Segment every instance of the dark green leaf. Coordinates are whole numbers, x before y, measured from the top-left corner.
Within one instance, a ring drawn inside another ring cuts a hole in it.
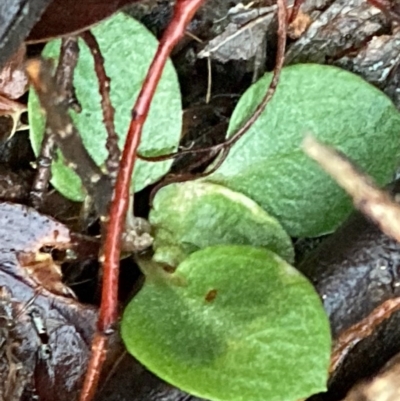
[[[122,323],[122,336],[130,353],[161,378],[194,395],[215,401],[295,401],[325,389],[330,355],[330,333],[328,321],[318,296],[311,285],[301,274],[272,252],[259,248],[232,245],[209,247],[191,254],[168,279],[160,280],[160,275],[149,275],[142,289],[125,310]]]

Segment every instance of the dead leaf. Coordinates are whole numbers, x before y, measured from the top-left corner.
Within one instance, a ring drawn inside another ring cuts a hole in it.
[[[42,215],[34,209],[21,205],[2,202],[0,205],[0,251],[1,259],[11,261],[20,269],[19,275],[23,277],[32,287],[44,288],[55,293],[67,295],[71,295],[71,290],[62,284],[60,271],[53,261],[50,254],[40,252],[44,246],[65,249],[71,245],[70,233],[68,228],[62,224],[46,216]]]
[[[32,180],[32,172],[25,170],[20,170],[17,172],[12,171],[11,169],[4,166],[0,164],[0,199],[3,201],[18,201],[27,200],[31,186]]]
[[[0,382],[0,400],[17,401],[38,396],[41,401],[53,401],[55,393],[60,401],[69,401],[77,399],[85,372],[90,350],[90,343],[97,319],[97,312],[95,308],[83,305],[72,299],[57,294],[71,295],[71,290],[61,282],[61,272],[49,253],[42,252],[44,247],[64,249],[71,246],[71,234],[66,226],[26,206],[2,202],[0,208],[0,376],[9,378]]]
[[[2,318],[0,322],[0,374],[3,379],[0,383],[0,399],[7,401],[19,401],[23,399],[39,399],[43,401],[54,401],[55,393],[58,401],[73,401],[78,397],[90,350],[90,341],[95,329],[97,313],[94,308],[82,305],[75,301],[64,297],[57,296],[44,289],[38,291],[28,285],[12,274],[11,269],[19,270],[17,266],[7,263],[7,274],[4,270],[5,263],[0,262],[0,313]]]

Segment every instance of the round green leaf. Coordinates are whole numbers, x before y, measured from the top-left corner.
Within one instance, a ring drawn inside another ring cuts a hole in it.
[[[194,181],[181,184],[173,184],[163,188],[156,195],[149,218],[154,230],[154,247],[155,251],[154,260],[176,266],[188,255],[193,252],[211,245],[226,244],[250,245],[266,247],[279,255],[290,263],[294,261],[294,252],[291,240],[276,219],[270,216],[252,200],[241,194],[219,185],[205,182]]]
[[[191,394],[215,401],[294,401],[325,390],[330,353],[330,333],[328,321],[318,296],[311,285],[301,274],[272,252],[264,249],[247,246],[229,246],[221,245],[203,249],[190,255],[171,276],[180,280],[155,280],[149,275],[142,289],[125,310],[122,322],[122,337],[129,352],[148,368],[163,379]]]
[[[342,151],[380,184],[384,184],[391,180],[392,175],[399,163],[400,115],[388,97],[356,75],[334,67],[309,64],[291,66],[283,69],[279,85],[273,98],[262,114],[249,130],[233,147],[223,165],[207,179],[224,185],[251,198],[272,215],[276,217],[292,237],[316,236],[333,231],[346,217],[352,209],[350,198],[321,169],[302,152],[300,146],[305,134],[309,133]],[[267,74],[247,90],[238,103],[231,119],[228,134],[232,135],[247,119],[263,97],[271,79],[271,74]]]
[[[131,110],[140,90],[149,66],[158,46],[156,38],[140,23],[124,14],[120,13],[93,28],[92,31],[97,40],[105,60],[105,70],[111,81],[111,100],[115,110],[115,126],[120,139],[119,144],[123,146],[131,117]],[[140,153],[147,155],[160,155],[176,150],[180,138],[182,119],[180,91],[178,80],[171,62],[168,62],[164,71],[151,106],[148,118],[144,126],[141,144],[139,149]],[[94,61],[86,44],[79,38],[80,55],[74,75],[74,83],[77,97],[82,107],[82,113],[70,112],[86,148],[94,160],[99,166],[103,164],[107,156],[107,151],[105,146],[107,134],[103,123],[98,82],[94,69]],[[79,201],[85,197],[80,180],[74,172],[64,165],[61,157],[52,166],[52,183],[65,197]],[[138,191],[162,177],[169,169],[171,161],[152,163],[137,160],[133,179],[134,191]],[[35,154],[39,153],[45,125],[37,97],[32,88],[30,92],[28,105],[31,129],[30,138]],[[48,43],[43,52],[43,57],[58,59],[60,47],[60,40],[55,40]]]

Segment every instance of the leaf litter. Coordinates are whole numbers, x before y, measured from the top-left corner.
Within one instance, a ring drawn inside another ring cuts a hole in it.
[[[96,308],[82,305],[74,299],[74,295],[69,288],[62,283],[60,269],[50,254],[42,251],[45,246],[54,249],[64,249],[72,246],[71,233],[66,226],[26,206],[2,202],[0,206],[0,316],[0,370],[9,380],[2,381],[0,388],[1,399],[9,401],[36,395],[42,400],[53,400],[56,393],[59,400],[70,400],[79,391],[89,352],[89,346],[97,315]]]

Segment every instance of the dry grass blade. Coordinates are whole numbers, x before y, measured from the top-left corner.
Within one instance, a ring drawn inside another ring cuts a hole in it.
[[[316,161],[353,199],[354,205],[363,213],[379,226],[380,229],[387,235],[400,242],[400,207],[392,198],[388,193],[382,190],[375,184],[371,178],[359,170],[345,155],[334,149],[320,142],[310,135],[305,137],[303,144],[303,148],[306,154]]]

